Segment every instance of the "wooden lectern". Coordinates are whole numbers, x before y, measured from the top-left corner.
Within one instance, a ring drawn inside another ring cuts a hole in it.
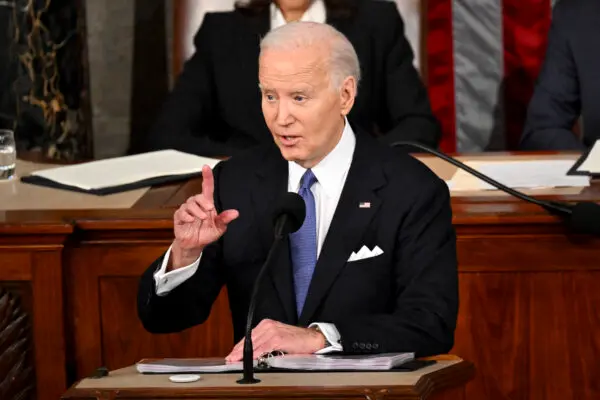
[[[436,363],[413,372],[352,372],[336,373],[330,372],[282,373],[276,372],[255,374],[261,379],[261,383],[250,385],[242,385],[235,383],[241,373],[200,374],[202,379],[191,383],[174,383],[169,380],[169,375],[140,375],[133,366],[113,371],[107,376],[99,378],[86,378],[77,383],[63,395],[61,399],[96,399],[100,400],[125,399],[210,399],[259,398],[282,399],[286,398],[303,399],[421,399],[453,400],[464,399],[464,386],[474,375],[474,368],[473,364],[454,356],[436,357]]]

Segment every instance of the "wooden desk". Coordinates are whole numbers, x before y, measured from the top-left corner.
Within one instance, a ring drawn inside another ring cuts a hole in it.
[[[178,334],[150,335],[137,320],[136,297],[138,278],[146,267],[168,247],[172,239],[172,212],[182,201],[202,188],[198,179],[184,184],[152,188],[131,209],[75,210],[29,210],[0,212],[0,282],[21,302],[33,328],[25,334],[34,352],[26,366],[33,366],[40,399],[55,399],[74,381],[89,375],[100,365],[113,370],[130,365],[144,357],[192,357],[225,356],[232,346],[232,333],[228,303],[223,292],[216,302],[210,318],[204,325]],[[559,219],[535,206],[502,194],[496,195],[453,197],[454,222],[458,235],[460,290],[460,309],[454,352],[477,365],[477,376],[465,389],[466,398],[505,399],[589,399],[600,398],[600,388],[596,383],[600,370],[600,315],[596,308],[600,301],[600,239],[570,234]],[[600,201],[600,184],[596,183],[577,195],[556,191],[539,197],[565,201],[590,200]]]
[[[318,373],[270,373],[256,374],[261,382],[254,385],[240,385],[235,382],[241,375],[236,373],[224,374],[203,374],[199,381],[183,384],[170,382],[167,375],[138,375],[134,365],[111,372],[109,376],[97,379],[85,379],[74,385],[62,398],[75,400],[95,398],[104,399],[115,398],[117,394],[119,398],[154,399],[160,398],[179,399],[227,399],[240,398],[303,399],[376,398],[413,400],[430,399],[453,399],[462,398],[463,385],[472,378],[474,373],[473,364],[457,358],[449,360],[440,360],[435,364],[417,371],[407,372]]]

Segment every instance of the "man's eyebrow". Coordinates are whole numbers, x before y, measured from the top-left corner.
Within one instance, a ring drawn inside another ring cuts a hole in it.
[[[302,85],[302,86],[294,88],[295,89],[290,90],[290,93],[295,94],[306,94],[314,92],[315,88],[313,86],[309,85]]]
[[[310,87],[301,87],[299,88],[295,88],[288,91],[288,93],[293,94],[305,94],[311,91],[313,89]],[[268,86],[265,86],[259,83],[258,87],[260,90],[265,92],[269,91],[273,91],[276,90]]]

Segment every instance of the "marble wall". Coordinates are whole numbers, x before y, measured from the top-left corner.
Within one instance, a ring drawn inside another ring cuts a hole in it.
[[[73,161],[88,157],[91,148],[88,111],[86,99],[87,87],[87,58],[85,48],[85,21],[82,17],[82,0],[49,0],[45,1],[25,0],[0,1],[0,62],[3,67],[0,71],[0,112],[3,126],[14,128],[19,150],[36,155],[43,159],[63,161]]]
[[[94,158],[105,158],[126,154],[129,144],[130,114],[134,41],[134,2],[118,0],[86,0],[86,9],[90,97],[91,103]]]
[[[27,0],[0,0],[0,126],[15,129],[22,153],[38,153],[42,159],[76,161],[81,159],[114,157],[127,154],[152,123],[173,81],[170,71],[173,22],[173,0],[51,0],[47,1]]]
[[[14,96],[9,89],[13,82],[16,75],[16,61],[11,57],[12,49],[12,31],[11,27],[12,11],[12,7],[7,3],[0,3],[0,129],[13,127],[12,119],[15,109],[15,100]]]
[[[139,137],[149,125],[158,106],[162,101],[168,86],[172,81],[159,64],[163,63],[165,67],[170,66],[168,49],[172,40],[172,1],[178,0],[138,1],[106,0],[86,0],[86,6],[88,49],[93,134],[94,140],[94,158],[104,158],[125,155],[131,147],[132,128]],[[164,90],[156,88],[156,80],[165,79]],[[162,25],[156,22],[156,16],[165,17]],[[154,27],[167,31],[152,34]]]

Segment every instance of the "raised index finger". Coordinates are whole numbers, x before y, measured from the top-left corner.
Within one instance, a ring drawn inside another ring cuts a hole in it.
[[[213,199],[214,191],[214,177],[212,171],[210,167],[204,164],[202,171],[203,182],[202,183],[202,194],[213,203],[214,197]]]

